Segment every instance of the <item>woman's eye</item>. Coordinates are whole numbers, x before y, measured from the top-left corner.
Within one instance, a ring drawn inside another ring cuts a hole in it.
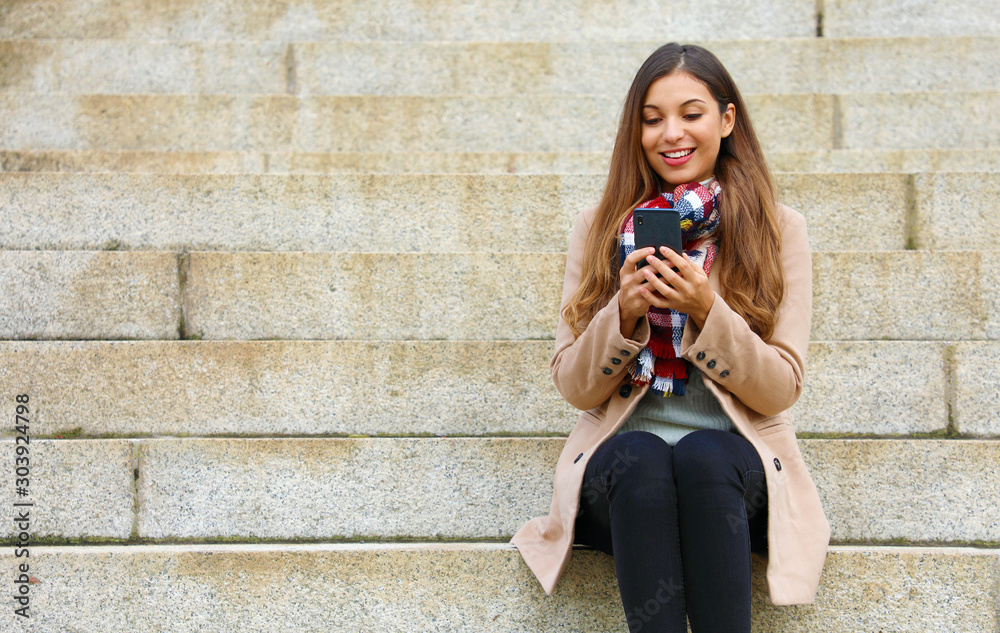
[[[647,119],[643,120],[643,124],[648,125],[654,125],[660,122],[661,120],[662,119],[654,118],[649,118],[651,119]]]
[[[702,113],[690,113],[692,114],[688,114],[683,117],[687,120],[696,120],[702,117]]]

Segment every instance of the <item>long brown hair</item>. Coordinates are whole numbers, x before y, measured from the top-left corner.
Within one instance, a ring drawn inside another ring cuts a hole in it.
[[[577,337],[599,309],[613,297],[619,286],[619,231],[626,216],[640,203],[659,194],[659,178],[646,159],[641,143],[642,108],[650,85],[659,78],[681,70],[706,85],[723,114],[731,102],[735,108],[735,123],[732,132],[722,139],[715,169],[715,177],[723,188],[720,203],[721,218],[717,235],[720,256],[716,266],[726,303],[766,341],[772,335],[776,311],[784,294],[785,285],[780,260],[780,232],[777,220],[772,179],[742,97],[727,70],[711,52],[698,46],[670,43],[659,48],[644,63],[637,73],[626,97],[611,160],[607,183],[589,231],[585,248],[581,283],[561,313]]]

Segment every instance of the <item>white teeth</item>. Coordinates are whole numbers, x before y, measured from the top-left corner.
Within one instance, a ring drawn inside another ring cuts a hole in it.
[[[695,150],[691,149],[686,149],[688,150],[683,150],[671,152],[665,152],[664,155],[669,158],[679,158],[690,154]]]

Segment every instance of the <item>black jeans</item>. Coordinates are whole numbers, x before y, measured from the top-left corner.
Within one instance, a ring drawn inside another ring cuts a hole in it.
[[[693,633],[749,633],[750,624],[751,551],[765,551],[767,534],[767,494],[764,468],[754,447],[739,434],[714,430],[698,430],[683,437],[673,448],[655,434],[639,431],[614,436],[597,450],[585,469],[575,541],[613,555],[626,618],[631,633],[686,633],[686,615]]]

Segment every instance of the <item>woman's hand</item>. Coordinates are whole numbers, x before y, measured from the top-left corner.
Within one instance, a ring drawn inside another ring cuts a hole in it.
[[[642,271],[636,269],[637,264],[645,258],[654,256],[655,249],[651,247],[636,250],[627,257],[619,272],[620,278],[620,287],[618,295],[621,334],[626,338],[631,338],[638,320],[644,316],[652,304],[649,299],[652,293],[645,289],[646,278]]]
[[[639,294],[648,301],[650,305],[660,308],[668,308],[685,313],[693,320],[698,327],[702,328],[715,299],[715,293],[710,287],[708,277],[701,266],[694,264],[686,254],[678,254],[664,245],[660,250],[666,256],[667,260],[661,260],[652,255],[646,257],[649,265],[636,272],[644,277],[646,284],[639,287]]]

